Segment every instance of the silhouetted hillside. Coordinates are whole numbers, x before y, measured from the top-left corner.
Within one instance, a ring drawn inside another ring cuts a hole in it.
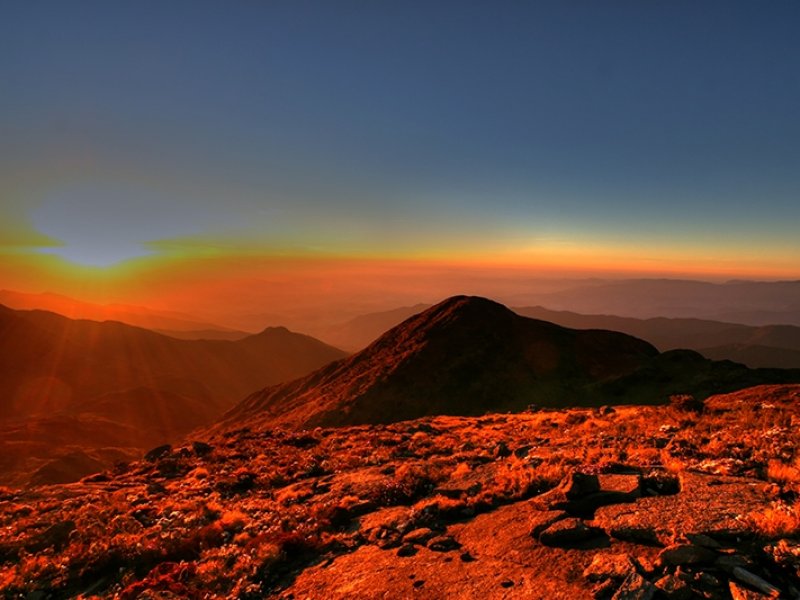
[[[663,351],[683,348],[696,350],[708,358],[716,360],[731,360],[745,364],[750,367],[800,368],[800,327],[785,325],[748,326],[740,324],[698,319],[668,318],[663,317],[644,319],[606,315],[587,315],[564,311],[556,311],[537,306],[513,308],[515,312],[524,316],[546,320],[568,327],[577,328],[600,328],[623,332],[644,339]]]
[[[554,407],[608,403],[656,403],[664,401],[673,393],[688,393],[702,396],[765,382],[800,381],[800,371],[761,370],[755,371],[734,363],[709,361],[693,351],[683,351],[661,354],[647,342],[612,331],[568,329],[548,322],[522,317],[503,306],[486,299],[462,296],[451,298],[399,324],[361,352],[296,381],[256,392],[226,414],[221,427],[234,427],[243,423],[278,424],[301,427],[390,422],[439,414],[474,415],[489,411],[520,410],[531,404]]]
[[[106,446],[125,448],[127,454],[174,439],[195,428],[210,423],[237,400],[256,389],[296,378],[346,354],[313,338],[273,327],[238,341],[204,340],[180,340],[121,323],[73,320],[45,311],[18,311],[0,306],[0,438],[16,440],[4,448],[5,458],[0,468],[0,482],[17,481],[11,471],[25,474],[73,446],[92,452]],[[41,433],[56,430],[59,422],[64,430],[56,438]],[[115,430],[119,435],[108,437]]]

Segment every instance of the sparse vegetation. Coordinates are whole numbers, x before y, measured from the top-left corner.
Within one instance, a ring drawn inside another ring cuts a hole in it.
[[[748,517],[752,522],[757,533],[767,538],[772,539],[791,537],[797,537],[800,533],[800,501],[796,501],[792,506],[781,502],[776,503],[771,506],[767,507],[762,511],[750,514]]]
[[[278,588],[290,573],[322,558],[348,552],[366,543],[395,548],[400,539],[364,533],[358,523],[383,510],[397,510],[408,522],[405,530],[421,527],[441,528],[509,503],[529,498],[553,488],[571,469],[595,473],[615,472],[622,464],[647,469],[643,488],[656,493],[676,493],[676,474],[695,471],[756,477],[772,488],[773,503],[745,516],[754,534],[769,541],[800,536],[800,504],[798,500],[798,454],[800,431],[797,427],[800,409],[787,393],[786,402],[772,398],[769,408],[760,408],[751,396],[715,398],[701,414],[657,407],[619,407],[612,412],[578,409],[470,418],[439,417],[394,424],[301,432],[257,428],[220,434],[207,445],[174,448],[152,461],[142,461],[75,486],[37,488],[26,491],[0,490],[0,586],[7,598],[22,597],[38,590],[60,596],[101,594],[133,599],[147,590],[187,597],[260,597]]]

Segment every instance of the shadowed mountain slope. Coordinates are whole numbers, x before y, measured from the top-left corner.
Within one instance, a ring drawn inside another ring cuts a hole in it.
[[[275,327],[237,341],[207,340],[180,340],[121,323],[74,320],[45,311],[16,311],[0,305],[0,484],[23,484],[30,474],[71,453],[88,453],[89,459],[68,462],[72,480],[96,469],[92,465],[118,459],[121,451],[127,459],[135,456],[143,449],[176,439],[192,429],[209,424],[239,399],[253,390],[299,377],[346,354],[313,338]],[[71,480],[60,469],[57,481]]]
[[[702,396],[768,381],[800,381],[800,371],[754,370],[729,362],[712,362],[689,350],[660,353],[648,343],[625,334],[600,330],[575,330],[518,315],[500,304],[479,297],[453,297],[398,325],[361,352],[323,368],[302,379],[256,392],[226,414],[218,428],[234,427],[244,423],[302,427],[391,422],[437,414],[474,415],[490,411],[521,410],[531,403],[544,406],[596,405],[604,403],[662,402],[674,393],[693,393]]]
[[[220,410],[253,389],[294,378],[341,357],[344,353],[315,339],[280,328],[271,328],[238,341],[206,340],[180,340],[121,323],[72,320],[46,311],[16,311],[0,306],[0,407],[5,418],[50,413],[54,410],[74,410],[107,394],[131,391],[137,397],[143,388],[190,396]]]
[[[431,304],[417,304],[413,306],[403,307],[361,315],[340,324],[331,327],[319,334],[320,338],[340,348],[356,351],[363,349],[389,329],[397,325],[410,317],[430,308]]]
[[[555,311],[539,306],[514,308],[515,312],[524,316],[550,321],[566,327],[577,328],[600,328],[623,332],[648,341],[662,351],[684,348],[695,350],[714,360],[731,360],[745,364],[750,367],[800,368],[800,327],[788,325],[776,325],[752,326],[710,320],[662,317],[645,319],[607,315],[588,315],[565,311]]]

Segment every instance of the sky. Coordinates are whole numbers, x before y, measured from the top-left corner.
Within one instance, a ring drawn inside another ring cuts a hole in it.
[[[672,1],[437,2],[173,1],[4,1],[0,17],[0,288],[69,293],[87,298],[173,304],[212,289],[221,297],[259,288],[258,303],[296,289],[296,295],[352,287],[368,276],[425,294],[425,282],[453,273],[451,291],[486,276],[656,276],[800,278],[800,39],[798,2]]]

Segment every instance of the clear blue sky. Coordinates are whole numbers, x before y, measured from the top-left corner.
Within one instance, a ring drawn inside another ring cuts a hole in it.
[[[618,246],[656,256],[669,244],[736,261],[736,253],[787,263],[800,258],[800,2],[607,1],[509,2],[167,2],[5,1],[0,12],[0,212],[5,246],[59,246],[56,251],[76,261],[103,263],[186,243],[241,243],[285,251],[338,252],[458,252],[466,246],[511,252],[548,244]]]

